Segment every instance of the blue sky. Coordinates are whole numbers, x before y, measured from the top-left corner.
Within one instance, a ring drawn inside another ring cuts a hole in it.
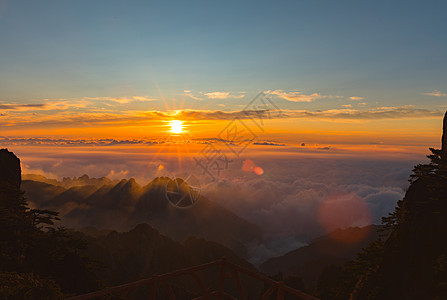
[[[254,93],[264,90],[281,90],[344,96],[361,96],[369,99],[369,103],[400,105],[439,105],[447,100],[421,95],[436,90],[447,93],[447,19],[445,15],[447,4],[442,1],[245,1],[59,1],[2,1],[0,3],[0,89],[2,102],[32,102],[39,99],[87,97],[120,97],[138,95],[160,96],[158,87],[164,96],[180,98],[184,89],[196,92],[212,92],[217,91]],[[312,103],[312,107],[325,106],[327,101]]]
[[[439,142],[440,120],[447,107],[447,32],[446,3],[442,1],[320,1],[312,0],[278,1],[162,1],[69,0],[45,1],[0,0],[0,135],[4,137],[98,137],[123,138],[131,133],[138,137],[157,136],[170,118],[181,118],[196,137],[213,137],[229,118],[242,115],[238,112],[260,91],[264,91],[286,113],[269,124],[270,139],[280,142],[303,141],[321,144],[363,143],[432,145]],[[174,117],[169,110],[191,109]],[[220,110],[227,113],[220,121]]]

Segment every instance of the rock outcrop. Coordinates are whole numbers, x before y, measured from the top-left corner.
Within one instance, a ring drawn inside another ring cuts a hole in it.
[[[447,111],[444,117],[443,124],[442,146],[442,150],[444,153],[447,152]]]
[[[20,189],[21,183],[21,172],[20,161],[18,157],[13,153],[5,149],[0,149],[0,182],[6,182],[18,189]]]
[[[364,275],[358,280],[350,299],[378,299],[382,300],[401,299],[413,300],[426,299],[447,299],[446,277],[447,273],[445,268],[447,260],[447,240],[445,236],[447,225],[447,178],[446,173],[447,155],[447,113],[443,122],[442,152],[437,149],[431,149],[432,154],[428,156],[431,160],[429,164],[420,164],[415,167],[415,176],[405,195],[404,199],[398,202],[398,206],[393,214],[388,217],[387,227],[390,233],[388,239],[384,241],[383,248],[368,253],[362,252],[363,257],[369,257],[368,261],[371,265],[365,268]]]

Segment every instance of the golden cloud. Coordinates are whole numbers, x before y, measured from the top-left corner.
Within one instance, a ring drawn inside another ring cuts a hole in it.
[[[264,93],[278,96],[279,97],[288,101],[297,102],[311,102],[317,99],[323,98],[327,97],[317,93],[309,94],[307,95],[300,92],[295,91],[291,92],[287,92],[282,90],[275,90],[273,91],[269,90],[264,92]]]
[[[352,96],[348,98],[351,100],[358,101],[365,99],[363,98],[365,97],[353,96]]]
[[[218,99],[235,98],[243,98],[246,96],[244,95],[231,95],[230,92],[210,92],[204,94],[210,99]]]
[[[434,90],[434,91],[426,93],[423,93],[423,95],[433,96],[438,97],[443,97],[447,96],[447,93],[444,93],[438,90]]]

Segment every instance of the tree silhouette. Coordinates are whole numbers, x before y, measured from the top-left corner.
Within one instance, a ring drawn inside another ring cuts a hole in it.
[[[441,149],[430,148],[429,163],[416,165],[410,178],[410,185],[404,199],[398,202],[394,212],[382,219],[385,240],[380,239],[372,243],[358,254],[356,259],[346,264],[342,270],[327,270],[321,279],[319,292],[322,299],[349,299],[353,300],[376,299],[447,299],[447,241],[445,237],[447,226],[447,112],[444,120],[443,141]],[[351,287],[351,292],[347,293],[345,286]],[[327,279],[336,277],[332,284]]]
[[[59,220],[57,212],[46,210],[30,209],[25,199],[24,194],[19,188],[3,180],[0,184],[0,275],[3,279],[0,284],[0,299],[55,299],[61,295],[59,285],[65,293],[74,293],[91,291],[96,288],[95,279],[89,267],[89,262],[81,256],[81,252],[85,245],[82,241],[74,238],[70,232],[63,228],[54,228],[54,222]],[[12,281],[19,287],[12,290],[8,286]],[[26,283],[30,279],[34,283]]]

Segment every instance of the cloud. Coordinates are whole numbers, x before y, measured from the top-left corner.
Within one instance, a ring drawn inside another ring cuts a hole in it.
[[[85,97],[84,99],[88,100],[103,101],[108,101],[117,103],[122,104],[127,104],[133,102],[145,102],[156,101],[159,99],[149,97],[147,96],[133,96],[131,97]]]
[[[59,138],[37,137],[29,138],[15,137],[17,138],[0,137],[0,143],[4,145],[25,145],[29,146],[36,145],[70,146],[106,146],[129,145],[144,145],[148,146],[169,143],[169,139],[154,138],[152,139],[147,138],[137,139],[124,139],[124,140],[108,138],[97,138],[81,139]],[[192,144],[217,143],[223,142],[222,140],[217,138],[202,138],[200,139],[192,139],[188,142]],[[253,145],[268,146],[286,146],[286,144],[268,141],[260,141],[252,143]]]
[[[352,96],[348,98],[351,100],[358,101],[365,99],[365,97],[353,96]]]
[[[373,120],[396,119],[407,119],[430,118],[437,118],[443,115],[443,111],[439,110],[420,109],[406,106],[400,107],[378,108],[367,110],[343,109],[337,109],[322,111],[290,111],[282,110],[282,118],[305,118],[310,119],[333,120]]]
[[[427,118],[438,118],[442,116],[444,111],[438,110],[420,109],[408,106],[401,107],[383,107],[366,110],[359,110],[346,108],[321,111],[297,110],[255,110],[233,111],[209,110],[194,110],[190,109],[171,111],[133,111],[111,112],[83,112],[66,110],[56,114],[42,114],[30,116],[29,112],[19,112],[5,116],[0,119],[0,126],[41,126],[53,125],[81,127],[96,125],[112,126],[117,125],[125,125],[148,124],[148,122],[156,120],[163,121],[173,117],[184,120],[231,120],[235,118],[244,119],[277,119],[281,118],[310,119],[333,121],[358,120],[412,119]]]
[[[236,98],[244,98],[245,96],[244,94],[238,95],[231,95],[230,92],[210,92],[204,94],[210,99],[219,99]]]
[[[282,238],[293,238],[302,243],[313,237],[330,232],[338,227],[363,226],[371,223],[380,224],[381,218],[393,210],[398,200],[402,199],[413,162],[402,162],[371,160],[361,160],[346,158],[338,159],[334,158],[314,160],[303,158],[283,158],[277,157],[269,162],[267,158],[258,158],[252,163],[263,168],[265,175],[259,176],[246,172],[242,180],[222,180],[215,184],[206,186],[203,190],[204,195],[261,227],[268,237]],[[246,160],[240,163],[243,168],[251,167]],[[272,249],[283,252],[292,249]],[[238,177],[233,172],[232,177]]]
[[[138,101],[146,102],[151,101],[157,101],[158,99],[145,96],[133,96],[132,99]]]
[[[219,91],[213,92],[209,92],[205,93],[203,92],[199,92],[199,95],[194,95],[191,90],[184,90],[184,95],[191,98],[191,99],[198,100],[204,100],[203,96],[204,96],[209,99],[224,99],[233,98],[240,99],[245,97],[245,92],[240,92],[239,95],[232,94],[231,92],[217,92]]]
[[[106,139],[101,138],[97,139],[79,139],[57,138],[47,138],[43,137],[29,138],[4,138],[0,137],[0,142],[4,145],[28,145],[42,145],[65,146],[105,146],[128,145],[155,145],[164,143],[165,141],[161,140],[149,139],[136,139],[128,140]]]
[[[204,196],[256,224],[262,228],[267,236],[279,242],[269,241],[265,247],[269,251],[256,254],[261,261],[267,255],[280,255],[319,235],[324,234],[338,226],[364,225],[367,220],[379,224],[381,218],[393,210],[397,201],[401,199],[408,184],[407,180],[412,168],[419,161],[411,161],[404,158],[397,160],[334,155],[329,152],[325,157],[315,153],[315,157],[294,155],[273,155],[263,154],[251,155],[248,150],[240,159],[232,159],[229,169],[218,182],[208,183],[194,160],[186,156],[182,157],[181,169],[193,173],[200,181]],[[45,175],[54,174],[51,178],[59,178],[86,175],[93,177],[111,176],[117,179],[134,177],[143,185],[157,176],[172,176],[180,173],[178,157],[149,147],[138,147],[102,148],[99,152],[93,144],[92,147],[78,147],[75,152],[71,147],[8,147],[20,153],[25,173],[36,170]],[[333,211],[342,213],[347,206],[352,209],[349,218],[338,218],[336,213],[330,215],[328,223],[318,218],[323,214]],[[279,240],[296,242],[285,244]]]
[[[267,141],[263,141],[265,142],[254,142],[253,145],[258,145],[273,146],[286,146],[286,144],[273,142]]]
[[[228,98],[228,97],[230,93],[228,92],[211,92],[209,93],[205,93],[206,96],[211,99],[224,99]]]
[[[21,166],[22,174],[32,174],[39,175],[43,176],[47,178],[55,178],[58,176],[53,173],[46,171],[45,171],[38,167],[32,167],[29,165],[22,162],[21,161]],[[54,164],[50,167],[59,167],[55,164]],[[45,166],[45,168],[48,168],[50,166]]]
[[[279,97],[288,101],[297,102],[311,102],[317,99],[323,98],[327,97],[318,93],[308,94],[310,95],[303,94],[300,92],[286,92],[282,90],[277,90],[271,91],[269,90],[264,92],[264,93],[278,96]]]
[[[203,100],[203,98],[198,96],[193,95],[191,90],[184,90],[184,95],[191,98],[191,99],[198,100]]]
[[[15,111],[20,112],[25,111],[23,112],[30,111],[40,111],[61,110],[65,110],[73,108],[73,109],[84,108],[88,105],[87,101],[83,99],[77,100],[72,100],[60,99],[54,100],[44,99],[45,103],[23,104],[11,103],[5,104],[7,103],[0,103],[0,110]]]
[[[48,108],[47,104],[0,104],[0,110],[13,110],[22,111],[33,110],[46,109]]]
[[[401,200],[408,183],[407,180],[415,161],[381,159],[371,159],[357,158],[353,156],[311,159],[294,155],[279,156],[259,155],[251,158],[248,152],[244,158],[231,161],[229,173],[217,182],[209,183],[203,178],[201,169],[197,167],[195,161],[186,157],[182,158],[182,168],[189,170],[201,181],[204,195],[241,216],[261,226],[269,235],[280,236],[314,236],[334,228],[324,229],[317,218],[320,205],[327,201],[336,206],[338,202],[345,203],[354,197],[365,204],[374,223],[379,223],[381,217],[393,210],[397,200]],[[63,147],[48,151],[48,147],[43,148],[40,153],[36,147],[30,148],[22,147],[20,153],[25,173],[39,171],[42,175],[55,174],[50,178],[59,178],[77,176],[87,174],[91,177],[110,176],[117,179],[134,177],[143,184],[158,176],[171,176],[177,174],[179,166],[177,156],[167,155],[159,155],[158,149],[146,149],[122,148],[118,151],[112,148],[99,151],[83,148],[73,151]],[[264,175],[255,174],[255,166],[263,169]],[[354,223],[362,221],[362,215],[350,220]],[[155,159],[148,159],[148,155],[154,155]]]
[[[423,95],[431,96],[440,97],[446,97],[447,95],[447,93],[444,93],[438,90],[434,90],[431,92],[423,93]]]
[[[345,104],[347,105],[342,105],[343,107],[348,108],[352,108],[352,105],[350,104]]]
[[[118,172],[116,172],[113,170],[111,170],[107,175],[106,177],[113,180],[117,179],[119,180],[126,177],[128,175],[129,171],[127,170],[122,170]]]

